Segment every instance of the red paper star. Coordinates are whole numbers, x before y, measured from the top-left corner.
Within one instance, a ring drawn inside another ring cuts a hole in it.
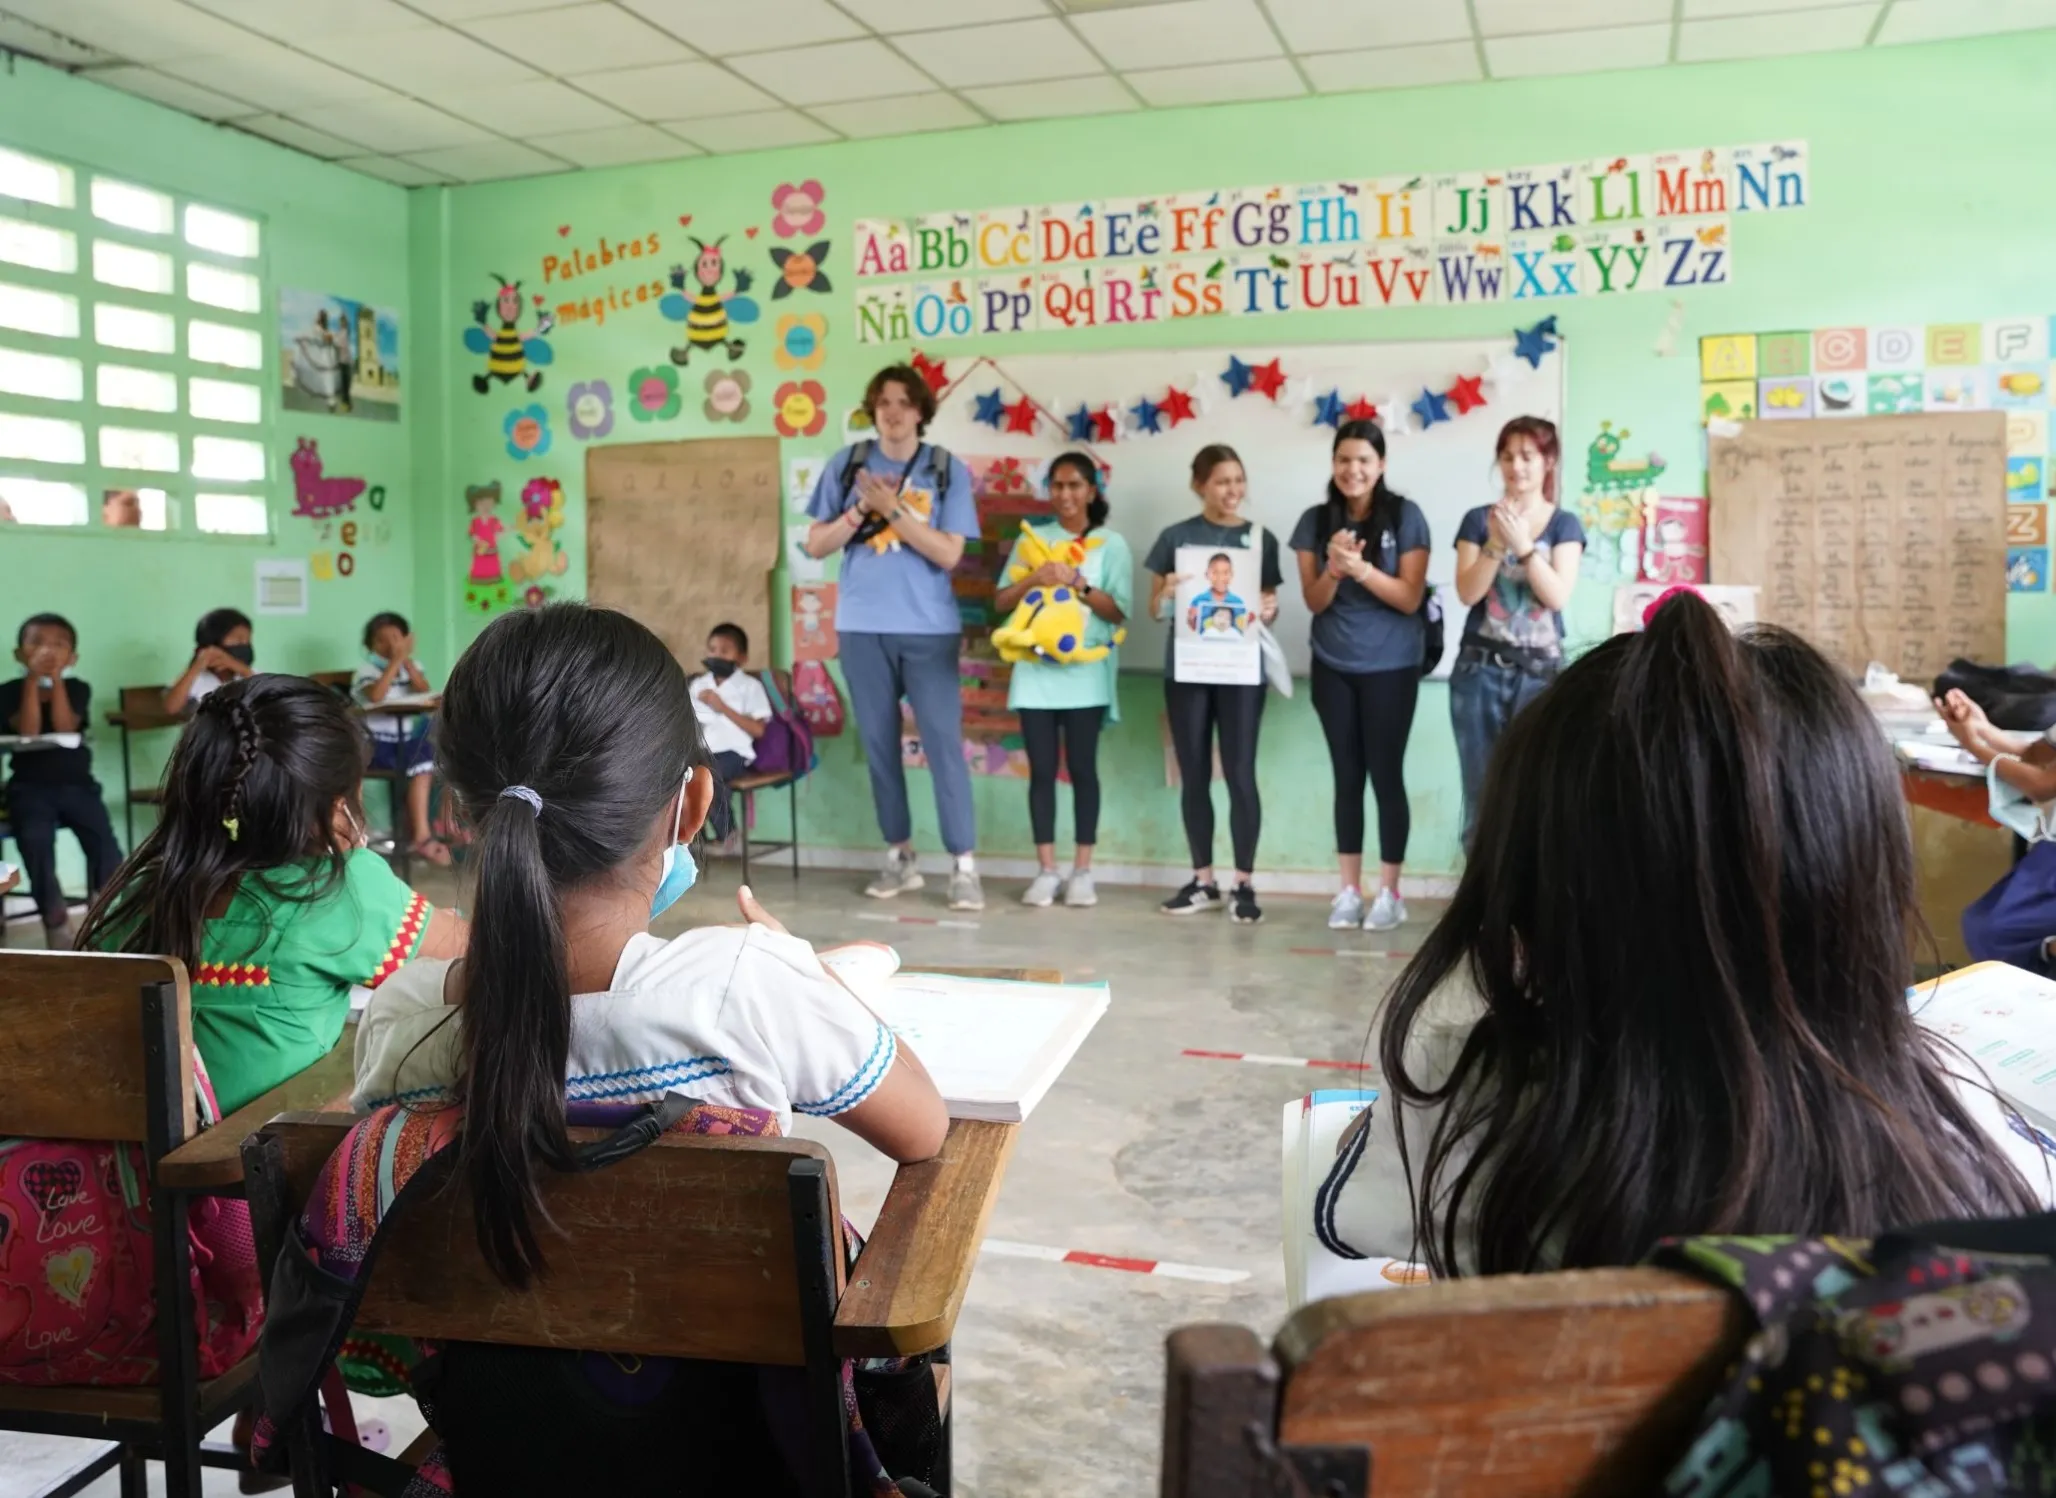
[[[1023,396],[1019,401],[1006,407],[1006,430],[1011,433],[1034,434],[1038,415],[1036,406],[1030,398]]]
[[[1106,407],[1092,413],[1094,433],[1093,440],[1097,442],[1112,442],[1118,439],[1119,427],[1119,415],[1115,407]]]
[[[1363,396],[1359,396],[1345,408],[1344,414],[1346,421],[1379,421],[1379,408]]]
[[[1464,377],[1456,380],[1446,394],[1459,415],[1467,414],[1473,409],[1484,406],[1487,402],[1481,388],[1482,377]]]
[[[916,350],[912,355],[911,364],[916,373],[920,375],[931,391],[939,396],[947,384],[946,361],[932,361],[924,354]]]
[[[1173,428],[1187,420],[1196,419],[1196,411],[1190,394],[1174,387],[1167,390],[1163,399],[1156,404]]]
[[[1250,376],[1251,387],[1276,403],[1287,381],[1279,359],[1273,359],[1269,363],[1251,368]]]

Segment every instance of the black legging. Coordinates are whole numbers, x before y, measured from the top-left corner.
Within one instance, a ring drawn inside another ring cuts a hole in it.
[[[1061,762],[1068,770],[1073,790],[1075,843],[1089,847],[1095,844],[1100,805],[1100,789],[1096,759],[1098,742],[1107,709],[1103,707],[1072,709],[1022,709],[1018,712],[1030,767],[1029,805],[1034,842],[1039,846],[1055,843],[1056,787],[1060,762],[1059,739],[1062,743]]]
[[[1165,684],[1167,715],[1181,782],[1181,806],[1194,870],[1213,866],[1214,812],[1211,792],[1214,730],[1218,727],[1220,762],[1229,793],[1231,837],[1236,871],[1253,871],[1261,824],[1261,806],[1255,771],[1259,731],[1265,696],[1264,685],[1183,684],[1167,678]]]
[[[1364,785],[1367,774],[1377,800],[1381,862],[1397,865],[1404,862],[1410,827],[1410,810],[1404,782],[1404,757],[1418,696],[1419,672],[1413,667],[1365,674],[1338,671],[1315,658],[1312,669],[1312,699],[1328,744],[1334,776],[1334,819],[1338,854],[1361,856],[1365,832]]]

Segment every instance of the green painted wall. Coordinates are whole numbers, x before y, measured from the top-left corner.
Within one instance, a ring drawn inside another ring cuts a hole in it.
[[[120,686],[172,680],[190,659],[193,623],[208,608],[227,604],[252,612],[254,561],[265,556],[306,556],[335,544],[318,540],[313,521],[292,517],[293,489],[287,461],[297,436],[316,438],[329,474],[359,475],[386,487],[390,538],[380,545],[362,500],[358,517],[366,522],[353,576],[314,583],[307,617],[258,619],[255,644],[261,666],[300,671],[352,666],[364,618],[384,607],[407,610],[414,600],[415,519],[410,501],[411,404],[398,424],[279,411],[276,352],[267,333],[267,384],[273,539],[10,527],[0,531],[0,585],[9,650],[16,620],[36,610],[57,609],[73,619],[81,635],[79,674],[94,684],[98,709],[114,706]],[[0,76],[0,142],[218,204],[263,221],[269,282],[265,322],[275,329],[275,291],[280,285],[320,290],[407,310],[408,195],[398,188],[31,63],[19,62]],[[104,725],[96,732],[97,770],[113,804],[120,800],[119,739]],[[138,768],[152,779],[172,739],[160,732],[138,740]],[[410,404],[416,383],[411,323],[402,318],[402,387]]]

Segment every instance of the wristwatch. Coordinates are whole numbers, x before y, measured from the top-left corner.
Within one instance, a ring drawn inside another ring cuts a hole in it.
[[[1081,601],[1089,598],[1093,592],[1092,586],[1087,582],[1081,580],[1077,585],[1077,595]]]

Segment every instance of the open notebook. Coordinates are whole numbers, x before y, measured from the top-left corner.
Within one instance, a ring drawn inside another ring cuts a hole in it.
[[[1981,1066],[1995,1088],[2042,1137],[2043,1150],[2056,1155],[2056,982],[2004,963],[1986,962],[1961,969],[1937,981],[1914,986],[1908,1000],[1919,1025],[1950,1040]]]
[[[1067,1066],[1110,1003],[1107,984],[1044,984],[902,972],[894,950],[872,942],[821,950],[820,960],[918,1054],[955,1118],[1014,1123],[1025,1120]]]

